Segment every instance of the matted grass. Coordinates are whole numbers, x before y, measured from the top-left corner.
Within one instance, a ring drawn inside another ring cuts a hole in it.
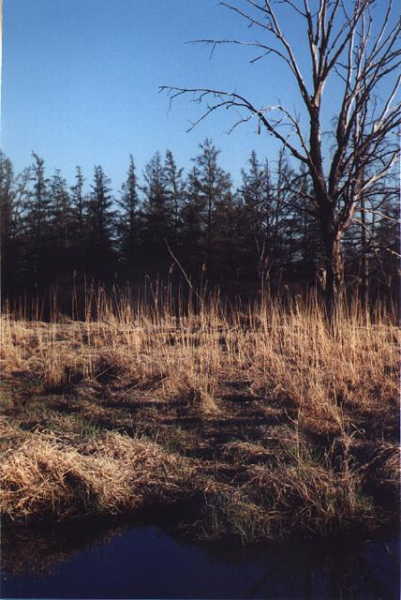
[[[2,441],[0,509],[7,520],[67,519],[73,516],[130,514],[185,501],[196,506],[191,519],[176,524],[193,537],[216,538],[233,534],[249,542],[294,534],[323,535],[356,529],[369,532],[397,519],[399,508],[399,403],[398,384],[399,330],[384,313],[369,320],[355,308],[340,313],[330,329],[316,304],[284,310],[279,304],[263,302],[245,311],[225,311],[217,301],[205,304],[200,312],[171,316],[168,311],[150,312],[122,300],[113,309],[104,301],[97,321],[75,321],[64,319],[49,323],[2,317]]]

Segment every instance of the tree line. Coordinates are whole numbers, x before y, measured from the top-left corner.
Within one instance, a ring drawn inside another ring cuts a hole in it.
[[[87,182],[81,168],[76,166],[75,181],[68,183],[59,170],[48,176],[44,159],[33,152],[31,165],[15,174],[11,160],[2,153],[0,159],[2,290],[3,299],[46,294],[55,285],[68,297],[75,282],[95,281],[105,286],[130,284],[138,287],[148,278],[183,286],[192,285],[210,289],[218,285],[224,294],[251,297],[263,286],[278,294],[307,291],[324,285],[324,244],[313,204],[313,182],[307,168],[293,169],[284,147],[273,160],[260,159],[253,150],[242,170],[240,183],[234,187],[232,175],[219,164],[219,151],[210,139],[205,139],[188,169],[178,166],[171,151],[156,152],[139,177],[133,156],[129,158],[126,179],[117,193],[112,192],[111,181],[101,165],[95,165],[91,180]],[[396,298],[398,291],[398,238],[399,204],[396,178],[390,174],[365,194],[353,222],[344,235],[341,248],[346,287],[351,295],[357,293],[373,301],[378,297]]]

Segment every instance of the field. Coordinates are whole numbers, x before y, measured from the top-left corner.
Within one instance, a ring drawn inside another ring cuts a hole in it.
[[[8,314],[2,316],[0,506],[5,523],[29,524],[84,517],[138,516],[148,514],[169,514],[177,530],[194,539],[238,538],[247,543],[293,536],[326,536],[360,532],[365,536],[399,521],[399,393],[398,388],[399,330],[385,310],[368,317],[355,306],[341,310],[329,328],[315,301],[285,307],[271,300],[263,300],[250,307],[230,310],[217,298],[207,301],[196,312],[188,307],[173,315],[170,310],[133,304],[122,298],[113,305],[104,297],[96,310],[97,319],[72,320],[57,314],[51,322],[28,320]]]

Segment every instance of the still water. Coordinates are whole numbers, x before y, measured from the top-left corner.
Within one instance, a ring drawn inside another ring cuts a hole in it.
[[[85,527],[71,528],[34,534],[6,534],[3,545],[2,598],[244,598],[291,599],[295,598],[323,600],[328,599],[398,600],[400,596],[399,579],[400,552],[398,540],[368,541],[354,545],[350,542],[323,547],[315,544],[293,544],[285,546],[269,546],[244,549],[233,545],[198,545],[178,540],[156,527],[146,525],[126,528],[117,528],[95,532]]]

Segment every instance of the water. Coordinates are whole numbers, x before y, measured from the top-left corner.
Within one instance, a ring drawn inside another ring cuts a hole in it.
[[[292,544],[284,547],[272,546],[242,549],[231,544],[221,545],[198,545],[177,540],[156,527],[148,526],[95,530],[83,525],[77,528],[67,528],[32,534],[6,534],[3,547],[2,598],[242,598],[263,598],[280,599],[303,598],[310,600],[338,599],[387,600],[399,600],[399,544],[397,540],[369,541],[355,545],[348,543],[325,547],[314,544]]]

